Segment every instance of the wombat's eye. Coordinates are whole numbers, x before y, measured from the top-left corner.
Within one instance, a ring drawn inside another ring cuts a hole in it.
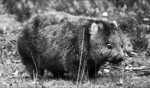
[[[112,49],[113,48],[111,44],[107,44],[107,48],[110,49]]]
[[[121,48],[123,48],[123,45],[121,45]]]

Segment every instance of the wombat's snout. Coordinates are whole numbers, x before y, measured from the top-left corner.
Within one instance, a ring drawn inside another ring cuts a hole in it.
[[[112,54],[109,60],[110,63],[114,64],[118,64],[125,60],[125,56],[123,51],[119,51],[119,52],[114,51],[110,54]]]
[[[113,64],[118,64],[125,60],[125,58],[123,56],[119,55],[118,56],[112,57],[109,62]]]

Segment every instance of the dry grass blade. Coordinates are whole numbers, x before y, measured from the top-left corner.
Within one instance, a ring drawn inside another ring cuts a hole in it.
[[[81,45],[81,53],[80,54],[79,60],[81,61],[79,62],[78,76],[77,76],[77,81],[76,82],[77,82],[77,86],[78,86],[78,81],[80,85],[79,86],[81,85],[81,82],[83,78],[83,75],[84,75],[84,71],[83,71],[84,70],[84,67],[82,67],[82,64],[84,64],[84,63],[82,63],[82,53],[83,53],[83,47],[84,47],[84,29],[82,29],[82,45]],[[81,76],[80,75],[81,72],[82,72]],[[80,78],[81,77],[81,78]]]

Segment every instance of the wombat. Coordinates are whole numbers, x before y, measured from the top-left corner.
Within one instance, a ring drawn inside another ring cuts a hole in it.
[[[77,76],[82,75],[79,73],[84,73],[83,75],[89,78],[92,78],[96,76],[98,72],[100,67],[107,62],[114,63],[112,64],[117,64],[124,60],[124,50],[123,52],[124,45],[121,36],[123,34],[120,29],[115,26],[113,22],[109,21],[104,21],[100,19],[93,18],[80,16],[74,16],[66,13],[60,12],[48,12],[46,13],[38,14],[32,17],[27,23],[22,31],[18,37],[17,45],[18,47],[18,51],[21,57],[22,61],[32,78],[35,75],[32,73],[37,73],[39,77],[44,75],[44,70],[48,70],[50,72],[55,76],[53,77],[59,77],[64,78],[65,73],[66,74],[70,74],[73,78],[77,78]]]

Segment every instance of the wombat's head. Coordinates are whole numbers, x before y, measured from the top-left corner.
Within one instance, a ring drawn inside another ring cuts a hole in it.
[[[93,23],[91,24],[90,33],[90,38],[91,50],[91,54],[92,58],[96,60],[99,63],[103,63],[103,61],[107,61],[113,64],[117,64],[121,62],[122,60],[123,62],[124,57],[124,53],[123,48],[124,50],[124,45],[121,37],[123,37],[120,35],[123,35],[122,31],[118,28],[116,27],[114,23],[110,23],[101,22],[97,23]]]

